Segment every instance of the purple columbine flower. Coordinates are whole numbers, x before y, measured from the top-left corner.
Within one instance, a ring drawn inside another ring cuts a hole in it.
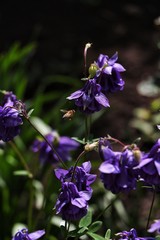
[[[110,147],[102,145],[101,147],[100,145],[100,155],[104,162],[100,165],[99,169],[101,173],[100,176],[101,179],[104,184],[105,188],[111,191],[112,191],[112,193],[116,194],[120,192],[128,192],[128,191],[136,189],[136,185],[138,177],[138,171],[133,169],[138,163],[133,151],[129,149],[127,149],[122,152],[115,152],[110,149]]]
[[[5,105],[6,103],[12,106],[14,106],[14,105],[17,100],[17,98],[15,94],[12,93],[14,92],[2,91],[4,95],[2,105]]]
[[[160,233],[160,219],[156,220],[155,219],[154,224],[153,222],[148,230],[148,232],[150,232],[151,233],[156,231],[159,235]]]
[[[79,147],[79,143],[69,137],[65,136],[59,136],[57,132],[56,131],[52,131],[52,132],[48,134],[45,136],[49,143],[52,144],[56,151],[63,161],[66,161],[71,159],[71,157],[70,152],[77,149]],[[39,152],[39,154],[40,162],[43,164],[47,162],[56,163],[57,163],[58,159],[56,154],[53,152],[51,148],[48,144],[44,139],[36,139],[33,144],[32,147],[33,152]]]
[[[150,185],[155,185],[153,186],[159,187],[160,183],[160,139],[158,139],[154,146],[151,149],[149,153],[145,154],[144,155],[142,158],[140,164],[135,168],[139,169],[141,178],[145,181],[144,182]]]
[[[90,174],[91,167],[91,163],[89,161],[83,163],[82,166],[76,166],[76,168],[72,167],[68,170],[60,169],[56,169],[55,172],[56,177],[61,181],[62,185],[62,189],[58,199],[55,206],[57,211],[57,215],[59,213],[61,214],[63,219],[66,220],[77,220],[83,217],[87,213],[88,203],[92,195],[92,190],[90,186],[95,180],[96,179],[96,175],[92,174]]]
[[[56,214],[61,214],[63,220],[78,220],[82,218],[82,217],[86,215],[88,206],[88,202],[86,202],[90,199],[90,195],[85,192],[81,191],[79,192],[76,186],[73,182],[65,182],[63,183],[62,184],[62,188],[59,196],[55,206],[56,210]]]
[[[14,106],[14,105],[17,100],[15,95],[10,92],[6,92],[5,94],[4,101],[3,100],[4,104],[3,106],[0,106],[0,140],[2,140],[5,142],[7,142],[11,140],[20,133],[20,125],[24,124],[23,123],[22,118],[19,113],[19,112]]]
[[[116,234],[116,236],[120,237],[117,239],[122,240],[153,240],[156,238],[148,237],[138,237],[137,234],[136,230],[133,228],[128,232],[129,231],[123,231]]]
[[[80,168],[80,166],[76,166],[76,168],[72,167],[68,170],[60,169],[56,169],[55,172],[56,177],[63,183],[64,182],[66,182],[73,181],[76,186],[79,192],[80,191],[84,191],[89,192],[89,193],[91,197],[92,190],[90,186],[95,180],[96,179],[96,175],[94,174],[90,174],[91,166],[91,164],[89,160],[88,162],[84,162]],[[73,175],[74,173],[74,177]]]
[[[100,54],[97,61],[95,64],[97,67],[97,72],[96,76],[98,77],[100,86],[101,84],[102,90],[105,93],[111,92],[112,93],[123,90],[125,82],[123,80],[120,74],[120,73],[125,71],[124,67],[120,64],[115,62],[118,60],[118,54],[117,52],[110,58],[106,55]]]
[[[40,230],[30,233],[28,233],[28,229],[26,228],[23,229],[17,232],[13,238],[11,239],[14,240],[34,240],[38,239],[44,235],[45,233],[45,231],[44,230]]]
[[[75,105],[78,106],[79,110],[85,113],[90,114],[99,111],[104,107],[110,107],[109,102],[105,95],[103,94],[101,90],[101,86],[96,82],[96,79],[88,79],[84,87],[80,90],[77,91],[73,93],[68,97],[66,98],[69,100],[73,100],[75,101]]]

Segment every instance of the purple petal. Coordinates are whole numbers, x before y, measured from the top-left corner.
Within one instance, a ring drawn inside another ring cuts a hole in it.
[[[104,73],[111,75],[112,71],[113,66],[112,68],[112,66],[109,66],[105,67],[103,71],[104,71]]]
[[[120,172],[116,170],[119,170],[113,165],[107,162],[104,162],[100,165],[99,170],[103,173],[109,174],[112,173],[118,173]]]
[[[39,238],[45,234],[45,230],[40,230],[36,231],[32,233],[28,234],[29,238],[33,240],[35,240]]]
[[[68,170],[62,169],[55,169],[55,174],[56,176],[59,180],[63,180],[64,176],[68,173]]]
[[[84,91],[78,90],[77,91],[73,93],[68,97],[66,99],[70,100],[78,98],[82,96],[83,92]]]
[[[105,107],[109,107],[110,106],[109,103],[108,99],[106,97],[103,93],[99,93],[101,94],[95,96],[96,101],[100,104]]]
[[[158,172],[159,177],[160,175],[160,162],[156,161],[154,163]]]
[[[89,160],[88,162],[84,162],[82,165],[82,166],[87,173],[90,172],[91,168],[91,162]]]
[[[152,224],[151,225],[151,226],[148,230],[148,232],[153,232],[158,231],[156,232],[160,233],[160,220],[154,220],[156,221]]]
[[[108,60],[108,64],[112,66],[118,59],[118,52],[117,52]]]
[[[90,191],[91,192],[87,191],[81,191],[80,190],[79,195],[87,201],[90,200],[91,196],[92,196],[92,192]]]
[[[140,162],[138,166],[134,167],[134,169],[138,169],[145,166],[145,165],[149,163],[154,159],[150,158],[145,158],[147,159],[144,159]]]
[[[119,63],[115,63],[113,67],[115,69],[119,72],[123,72],[127,70],[120,64]]]
[[[72,139],[69,137],[65,136],[61,136],[59,140],[59,144],[62,145],[64,145],[62,146],[66,148],[65,149],[69,150],[73,150],[77,148],[77,146],[78,148],[80,144],[76,141]]]
[[[71,202],[73,205],[79,207],[77,208],[82,208],[86,207],[86,200],[82,198],[74,198],[76,199],[72,199]]]

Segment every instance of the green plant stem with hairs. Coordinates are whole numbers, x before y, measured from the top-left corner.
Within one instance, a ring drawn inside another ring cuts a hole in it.
[[[16,144],[12,141],[9,142],[9,143],[14,150],[18,156],[20,161],[24,167],[24,168],[27,172],[28,173],[28,177],[32,179],[33,177],[33,175],[31,171],[24,158],[22,154],[18,148],[17,148]]]
[[[29,123],[38,133],[46,142],[50,147],[56,156],[57,156],[58,160],[62,165],[66,170],[67,168],[67,167],[57,152],[53,146],[47,139],[35,126],[30,120],[29,117],[28,117],[24,115],[24,116]]]
[[[154,203],[156,195],[156,191],[154,186],[152,186],[153,190],[153,194],[151,204],[149,213],[146,227],[146,229],[147,231],[149,227],[149,223],[150,221],[151,215],[153,208]]]

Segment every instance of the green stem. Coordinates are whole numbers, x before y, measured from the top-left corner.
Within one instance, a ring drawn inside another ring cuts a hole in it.
[[[28,177],[31,178],[33,178],[33,174],[32,174],[30,169],[25,160],[19,149],[17,148],[16,144],[12,141],[9,142],[9,143],[14,150],[18,156],[21,162],[25,169],[28,173]]]
[[[153,185],[153,194],[151,204],[149,213],[146,227],[146,229],[147,231],[149,227],[149,223],[150,221],[151,215],[153,208],[154,203],[156,194],[155,188]]]
[[[81,157],[85,154],[86,154],[86,151],[85,150],[81,152],[77,158],[77,159],[74,166],[72,175],[71,182],[73,182],[75,171],[79,161]]]
[[[34,195],[33,186],[33,175],[23,156],[19,150],[16,145],[13,141],[10,141],[9,143],[12,147],[18,156],[22,164],[28,173],[28,177],[30,178],[29,181],[30,187],[29,185],[30,189],[29,203],[28,207],[28,229],[31,230],[32,226],[32,221],[33,205],[33,199]]]
[[[32,127],[37,131],[39,135],[43,138],[50,147],[56,156],[57,156],[58,160],[66,170],[67,168],[67,167],[57,152],[53,146],[47,139],[35,126],[30,120],[28,117],[24,116]]]
[[[119,197],[118,193],[116,197],[114,198],[116,199],[113,199],[111,203],[109,205],[108,204],[104,210],[103,208],[103,212],[102,210],[99,215],[96,217],[95,221],[96,221],[103,215],[106,210],[108,210]]]
[[[32,222],[33,208],[34,192],[33,185],[33,179],[30,179],[30,184],[29,182],[30,186],[29,185],[30,189],[30,196],[29,200],[28,213],[28,228],[31,232],[33,227],[32,225]]]
[[[91,122],[91,116],[89,115],[90,116],[85,116],[85,141],[86,143],[89,139],[90,132]]]

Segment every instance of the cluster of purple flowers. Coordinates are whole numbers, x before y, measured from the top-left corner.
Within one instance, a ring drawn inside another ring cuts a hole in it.
[[[88,160],[88,162],[84,162],[81,167],[77,165],[74,169],[72,166],[69,170],[59,169],[55,170],[55,174],[57,178],[61,181],[62,187],[57,201],[55,206],[56,212],[58,215],[59,213],[62,215],[62,219],[67,220],[78,220],[87,214],[88,202],[90,199],[92,195],[92,190],[90,186],[95,180],[97,175],[91,174],[90,173],[91,168],[91,164]]]
[[[0,106],[0,140],[7,142],[11,140],[20,133],[20,125],[22,125],[23,124],[22,117],[18,110],[17,111],[16,106],[18,101],[15,95],[11,92],[4,92],[4,97],[2,106]]]
[[[101,172],[100,177],[106,189],[112,191],[112,193],[116,194],[120,192],[127,192],[136,189],[137,180],[141,180],[146,184],[154,187],[159,190],[160,182],[160,138],[157,141],[148,153],[142,153],[135,145],[124,148],[122,152],[117,152],[113,151],[109,142],[102,138],[99,142],[99,152],[101,157],[103,161],[99,168],[100,172]]]
[[[99,111],[104,107],[110,107],[109,102],[107,97],[105,96],[109,93],[112,93],[123,90],[124,86],[124,82],[120,74],[121,72],[125,71],[124,67],[120,64],[115,62],[118,60],[118,53],[116,53],[110,58],[106,55],[100,54],[97,61],[92,64],[91,65],[89,69],[89,76],[83,88],[73,93],[66,99],[70,100],[74,100],[76,105],[79,109],[81,111],[88,114],[91,114],[95,112]]]
[[[115,194],[119,193],[120,192],[127,192],[131,190],[136,189],[136,185],[138,177],[138,172],[134,167],[138,165],[138,161],[137,156],[135,153],[136,149],[127,148],[121,152],[114,152],[111,148],[110,144],[105,139],[101,139],[99,142],[99,147],[100,155],[104,162],[100,165],[99,169],[101,173],[100,176],[101,179],[104,184],[105,188],[111,191]]]
[[[50,144],[53,145],[53,146],[60,157],[63,161],[66,161],[71,159],[70,152],[77,149],[79,147],[79,143],[72,139],[66,136],[59,136],[57,132],[55,131],[53,131],[44,136]],[[48,144],[44,139],[36,139],[33,144],[32,147],[33,152],[39,152],[39,158],[41,163],[43,164],[47,162],[53,163],[51,164],[57,163],[58,159],[56,154],[53,152],[51,148]]]
[[[156,238],[148,237],[138,237],[137,232],[133,227],[130,231],[123,231],[116,234],[117,237],[118,235],[118,239],[121,240],[153,240]]]
[[[155,188],[159,189],[160,183],[160,139],[158,139],[154,145],[148,153],[143,154],[143,157],[142,157],[140,162],[138,166],[137,167],[138,170],[139,168],[140,176],[143,182],[149,185],[154,186],[155,186]]]
[[[12,240],[36,240],[43,236],[45,233],[45,231],[44,230],[40,230],[30,233],[28,233],[28,229],[26,228],[24,228],[22,229],[16,233],[14,237],[13,236]]]

